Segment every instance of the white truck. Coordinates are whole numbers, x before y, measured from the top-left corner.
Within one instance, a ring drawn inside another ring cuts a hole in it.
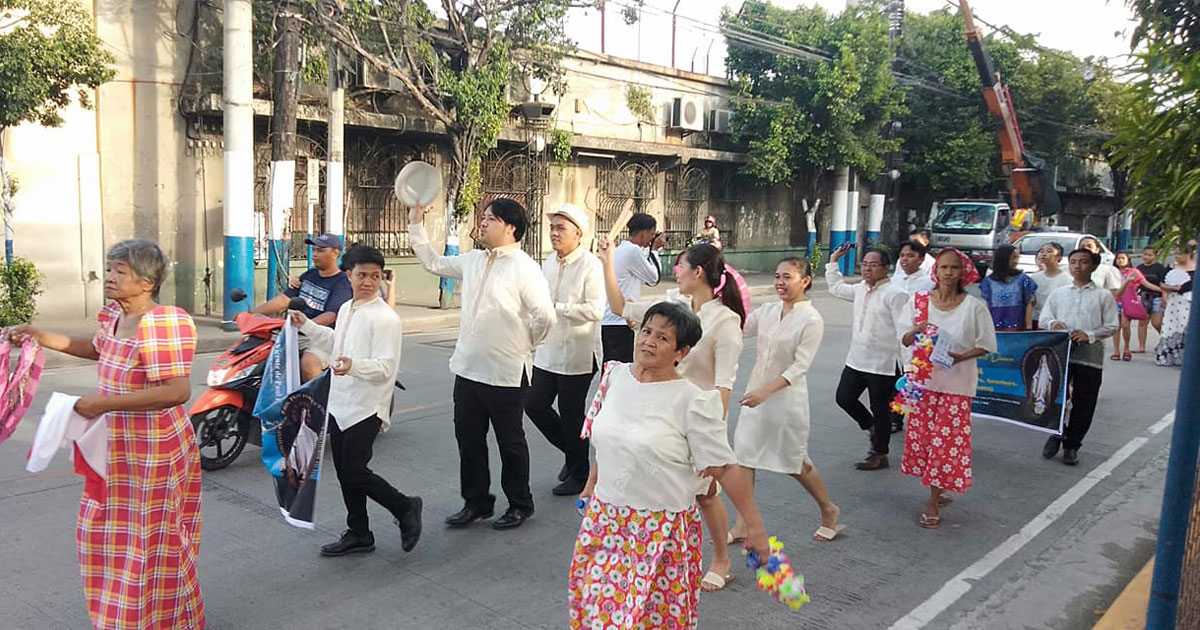
[[[1012,243],[1011,209],[1007,202],[996,200],[963,199],[941,202],[931,224],[931,249],[935,250],[947,247],[954,247],[964,252],[983,269],[989,268],[996,246]]]

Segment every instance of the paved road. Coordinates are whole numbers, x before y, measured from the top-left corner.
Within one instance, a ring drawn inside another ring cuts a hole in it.
[[[771,531],[786,542],[807,577],[814,602],[795,615],[758,592],[744,569],[725,592],[703,597],[700,627],[709,630],[739,627],[837,629],[889,628],[923,603],[930,620],[896,627],[961,628],[1087,628],[1151,553],[1169,429],[1150,435],[1147,430],[1172,410],[1179,371],[1154,367],[1144,354],[1132,363],[1109,364],[1095,424],[1075,469],[1040,459],[1040,435],[1012,426],[980,421],[975,430],[975,489],[946,509],[943,529],[929,532],[915,526],[926,492],[917,481],[892,470],[870,473],[855,471],[850,464],[865,451],[866,441],[832,402],[849,336],[849,305],[818,294],[815,303],[827,319],[826,338],[809,380],[813,409],[811,452],[849,526],[844,538],[827,545],[808,540],[819,519],[814,505],[794,480],[766,474],[759,481],[759,502]],[[201,576],[211,629],[280,628],[312,629],[335,628],[565,628],[565,576],[578,519],[570,500],[550,495],[561,459],[530,426],[536,516],[518,531],[501,533],[484,526],[451,531],[439,526],[442,517],[460,508],[450,405],[451,378],[446,368],[454,334],[431,334],[406,337],[403,379],[409,390],[399,395],[392,431],[380,437],[373,466],[401,489],[425,497],[427,531],[417,550],[405,555],[385,513],[372,504],[378,548],[372,555],[333,559],[319,558],[317,548],[341,533],[343,512],[332,474],[323,477],[316,532],[298,530],[283,523],[253,446],[229,469],[205,475]],[[0,599],[0,627],[19,629],[85,628],[88,624],[76,567],[73,528],[82,483],[61,460],[39,476],[23,472],[23,459],[36,427],[29,419],[0,450],[0,563],[7,583]],[[42,382],[37,408],[53,390],[84,394],[95,385],[91,369],[74,367],[49,371]],[[744,385],[754,357],[749,347],[742,358],[739,383]],[[213,355],[197,358],[197,388]],[[942,587],[966,569],[970,578]]]

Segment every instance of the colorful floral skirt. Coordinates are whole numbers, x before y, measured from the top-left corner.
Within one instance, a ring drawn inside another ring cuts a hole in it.
[[[914,410],[909,413],[906,428],[905,444],[900,469],[902,473],[919,477],[924,485],[964,493],[972,484],[971,449],[971,397],[926,390]]]
[[[568,580],[570,628],[589,630],[636,630],[669,629],[687,630],[696,628],[701,576],[701,522],[697,507],[681,512],[639,510],[613,505],[592,497],[578,534]]]

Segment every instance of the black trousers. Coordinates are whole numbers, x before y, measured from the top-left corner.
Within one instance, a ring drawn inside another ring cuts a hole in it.
[[[563,453],[570,477],[580,480],[586,480],[590,471],[589,450],[589,441],[579,437],[588,403],[587,396],[595,370],[594,363],[591,373],[579,375],[562,375],[534,367],[531,385],[524,400],[525,412],[548,441]],[[552,407],[556,397],[558,404],[558,411]]]
[[[332,415],[329,419],[329,435],[332,447],[332,456],[347,512],[347,526],[351,532],[361,535],[369,534],[370,530],[367,509],[367,498],[374,500],[398,518],[407,513],[411,505],[408,498],[393,487],[384,479],[370,470],[368,464],[373,455],[373,445],[383,422],[374,415],[342,431]]]
[[[1071,388],[1071,410],[1063,441],[1063,449],[1078,449],[1091,426],[1102,382],[1103,371],[1102,369],[1071,363],[1068,370],[1068,382]]]
[[[892,421],[897,417],[890,407],[896,391],[895,384],[899,376],[898,372],[894,375],[881,375],[864,372],[846,366],[842,373],[836,393],[836,403],[851,416],[862,430],[873,430],[871,441],[872,451],[879,454],[889,454],[889,447]],[[858,400],[865,389],[868,393],[870,411]]]
[[[625,325],[601,325],[603,358],[604,361],[617,361],[629,363],[633,361],[634,341],[634,331]]]
[[[529,484],[529,451],[523,428],[523,399],[528,386],[512,387],[494,386],[456,376],[453,393],[455,433],[460,454],[460,480],[462,497],[468,506],[484,512],[493,511],[495,496],[490,493],[490,477],[487,440],[489,422],[495,431],[501,459],[501,485],[511,507],[531,512],[534,506]]]

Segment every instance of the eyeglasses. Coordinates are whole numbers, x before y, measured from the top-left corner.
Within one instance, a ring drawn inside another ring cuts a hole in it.
[[[869,268],[884,267],[885,265],[875,262],[864,262],[859,265],[863,268]]]

